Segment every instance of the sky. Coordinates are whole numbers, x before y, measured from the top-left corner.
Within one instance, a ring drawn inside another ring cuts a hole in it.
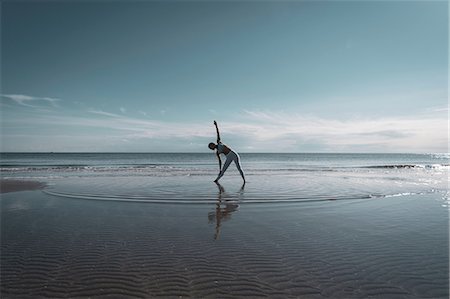
[[[215,139],[214,119],[218,122],[223,142],[239,152],[398,152],[417,153],[448,152],[448,50],[449,12],[448,1],[126,1],[23,1],[3,0],[1,4],[1,152],[208,152],[207,144]]]

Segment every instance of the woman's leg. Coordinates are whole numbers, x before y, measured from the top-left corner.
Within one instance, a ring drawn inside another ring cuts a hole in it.
[[[236,152],[236,156],[234,160],[234,161],[238,170],[239,171],[241,176],[244,181],[245,184],[246,179],[245,181],[245,176],[240,163],[240,158],[238,154]]]
[[[227,156],[226,160],[222,168],[222,169],[219,174],[215,181],[217,181],[222,177],[229,166],[234,159],[232,158],[234,158],[231,152]]]

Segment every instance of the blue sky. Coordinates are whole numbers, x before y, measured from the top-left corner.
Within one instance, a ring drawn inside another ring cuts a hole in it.
[[[225,142],[240,152],[447,152],[448,136],[448,1],[247,1],[243,2],[119,1],[67,1],[2,1],[1,6],[1,69],[2,151],[67,151],[206,152],[208,143],[214,139],[213,119],[218,121]]]

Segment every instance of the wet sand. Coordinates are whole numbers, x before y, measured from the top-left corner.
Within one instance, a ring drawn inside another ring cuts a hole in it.
[[[0,179],[0,193],[5,193],[22,191],[33,190],[37,190],[45,188],[47,185],[46,183],[38,181],[19,180],[7,179]]]
[[[1,201],[1,298],[78,298],[82,297],[197,298],[448,298],[448,208],[443,206],[438,193],[385,198],[310,202],[276,203],[243,203],[228,201],[219,194],[215,202],[204,204],[177,204],[167,203],[103,201],[52,196],[41,191],[26,191],[2,194]]]

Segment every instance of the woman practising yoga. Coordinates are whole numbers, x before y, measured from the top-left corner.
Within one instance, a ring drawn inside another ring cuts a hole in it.
[[[221,143],[219,131],[218,126],[216,121],[213,122],[216,128],[217,136],[217,144],[213,143],[209,143],[208,147],[212,150],[216,149],[216,154],[219,161],[219,166],[220,172],[218,176],[213,182],[217,182],[222,177],[232,161],[235,161],[236,166],[240,173],[245,185],[245,177],[242,169],[240,163],[240,157],[237,153],[227,146]],[[226,160],[222,169],[222,162],[219,154],[226,154]]]

